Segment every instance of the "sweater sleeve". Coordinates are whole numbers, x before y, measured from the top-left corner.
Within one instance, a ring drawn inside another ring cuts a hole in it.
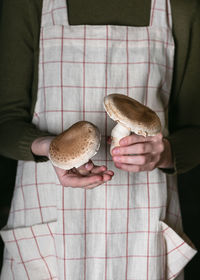
[[[36,31],[40,29],[36,26],[40,21],[36,20],[36,17],[39,16],[41,9],[36,9],[36,6],[30,4],[31,0],[2,0],[2,6],[0,22],[0,94],[0,153],[4,156],[19,160],[32,160],[43,161],[44,157],[36,157],[32,154],[30,146],[36,138],[50,134],[47,132],[38,130],[31,122],[32,118],[33,91],[36,90],[33,86],[33,82],[37,77],[35,76],[36,70],[38,46],[36,47],[39,35]]]
[[[24,160],[36,160],[31,151],[30,147],[33,140],[41,136],[49,135],[48,132],[38,130],[31,122],[34,102],[37,96],[38,54],[38,43],[40,26],[42,0],[2,0],[2,15],[0,21],[0,97],[0,153],[7,157]],[[175,172],[180,173],[185,172],[200,164],[200,97],[199,93],[200,83],[200,15],[200,7],[199,0],[184,1],[182,0],[171,0],[172,5],[173,29],[176,48],[175,55],[175,63],[172,90],[169,109],[169,128],[170,134],[168,138],[172,147],[175,163]],[[95,24],[95,21],[90,23]]]
[[[200,5],[199,1],[173,1],[174,13],[174,33],[175,41],[176,45],[175,62],[171,100],[170,99],[169,122],[170,134],[168,138],[171,144],[175,162],[175,170],[178,174],[186,172],[200,164]]]

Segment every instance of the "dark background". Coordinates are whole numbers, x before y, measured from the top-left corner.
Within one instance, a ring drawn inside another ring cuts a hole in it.
[[[200,166],[199,166],[189,172],[178,177],[179,187],[179,192],[182,212],[184,231],[189,237],[195,245],[199,252],[200,250],[200,186]],[[16,161],[9,159],[0,156],[0,228],[2,228],[6,223],[9,211],[14,186],[16,170]],[[185,272],[185,280],[191,280],[199,278],[200,272],[200,253],[198,253],[186,267]],[[3,244],[0,238],[0,267],[1,269],[3,250]],[[1,0],[0,1],[0,12],[1,10]]]
[[[182,212],[183,220],[184,231],[189,237],[195,245],[200,252],[200,202],[200,166],[199,166],[189,172],[178,177],[179,187],[179,192]],[[0,156],[0,227],[2,228],[6,223],[12,196],[14,186],[16,169],[16,161],[11,160]],[[200,274],[200,257],[198,253],[187,266],[185,270],[185,280],[190,280],[197,279]],[[2,241],[0,241],[0,267],[2,262],[3,246]]]

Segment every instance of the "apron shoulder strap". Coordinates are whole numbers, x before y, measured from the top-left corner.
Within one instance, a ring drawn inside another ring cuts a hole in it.
[[[42,27],[52,25],[56,25],[54,24],[61,25],[69,25],[68,22],[67,2],[66,0],[43,0],[42,17],[41,25]]]
[[[171,7],[170,0],[151,0],[151,11],[150,26],[161,27],[167,27],[171,29],[172,29],[172,20]]]

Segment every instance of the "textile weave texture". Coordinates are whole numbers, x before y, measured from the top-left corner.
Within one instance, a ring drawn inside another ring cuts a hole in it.
[[[63,280],[163,280],[175,279],[196,252],[186,241],[182,231],[178,196],[175,176],[170,176],[157,169],[150,172],[132,173],[123,172],[114,167],[106,140],[114,125],[113,121],[108,117],[103,107],[103,98],[111,93],[121,93],[134,98],[156,111],[161,120],[163,134],[167,136],[167,110],[170,93],[173,69],[174,49],[170,3],[168,0],[152,0],[150,22],[148,27],[139,27],[104,25],[90,25],[70,26],[68,22],[66,0],[43,0],[40,48],[38,97],[32,122],[42,130],[46,130],[57,135],[77,121],[84,120],[92,122],[99,127],[102,137],[101,148],[93,160],[96,165],[104,164],[115,173],[113,180],[92,190],[87,190],[61,186],[50,162],[40,163],[19,161],[14,195],[7,227],[2,230],[1,234],[6,246],[4,263],[1,280],[17,279],[44,280],[56,279]]]

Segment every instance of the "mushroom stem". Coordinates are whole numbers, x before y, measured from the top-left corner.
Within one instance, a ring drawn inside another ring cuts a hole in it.
[[[117,146],[121,146],[119,144],[119,142],[122,138],[131,134],[131,132],[130,128],[128,128],[118,122],[116,126],[112,129],[111,134],[112,140],[110,150],[110,154],[112,150],[112,149]]]

